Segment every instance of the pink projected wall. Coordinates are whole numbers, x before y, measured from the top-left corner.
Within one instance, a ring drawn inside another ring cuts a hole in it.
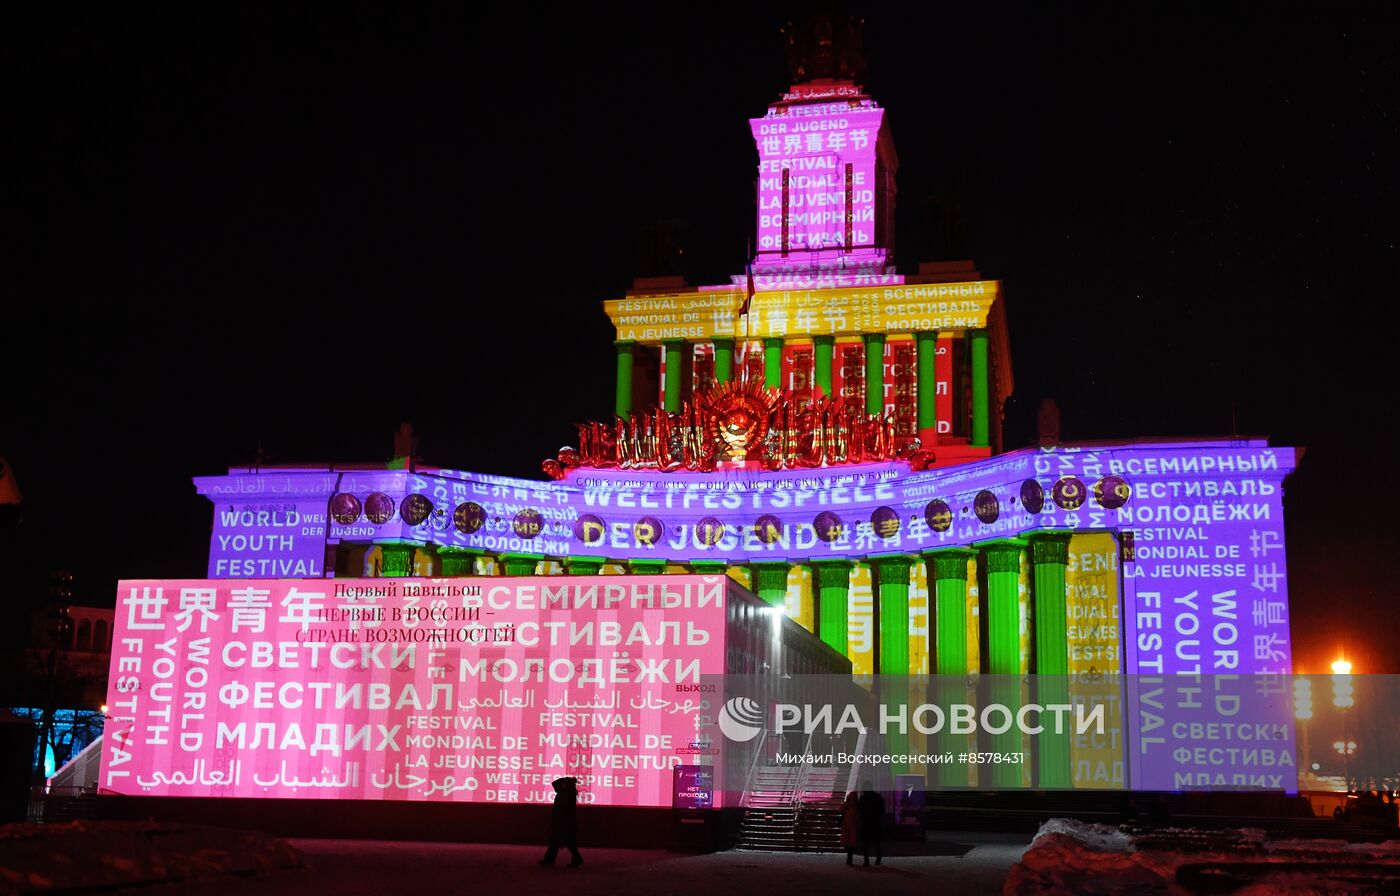
[[[876,233],[877,145],[883,111],[867,99],[772,107],[766,117],[750,121],[759,156],[757,252],[758,258],[780,258],[787,253],[875,246]]]
[[[726,579],[720,575],[489,579],[184,580],[122,581],[119,586],[100,784],[103,792],[152,796],[326,798],[528,803],[553,801],[552,779],[578,777],[582,802],[618,806],[671,806],[673,766],[720,759],[695,736],[707,711],[699,676],[724,673]]]

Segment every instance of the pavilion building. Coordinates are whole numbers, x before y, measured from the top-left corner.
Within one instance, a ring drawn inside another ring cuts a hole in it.
[[[214,506],[209,577],[535,576],[725,572],[849,659],[857,673],[1277,673],[1290,671],[1282,486],[1300,452],[1258,439],[1214,438],[1048,445],[1005,451],[1001,412],[1013,386],[1005,291],[968,262],[927,263],[904,275],[893,264],[896,155],[886,113],[853,79],[802,79],[750,124],[758,153],[756,249],[745,270],[724,284],[690,287],[677,280],[646,281],[602,306],[617,331],[615,418],[580,427],[578,441],[545,462],[548,480],[534,481],[426,466],[405,459],[377,469],[330,466],[239,469],[194,481]],[[1122,786],[1122,768],[1096,775],[1086,786]]]

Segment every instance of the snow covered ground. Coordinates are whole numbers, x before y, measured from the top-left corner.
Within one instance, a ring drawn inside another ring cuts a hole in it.
[[[1033,894],[1091,894],[1097,896],[1124,894],[1233,894],[1237,896],[1361,896],[1400,892],[1400,839],[1381,843],[1348,843],[1342,840],[1270,840],[1263,831],[1253,829],[1219,830],[1167,828],[1138,832],[1062,819],[1053,819],[1043,824],[1033,843],[1008,875],[1003,896],[1029,896]]]
[[[180,824],[148,822],[77,821],[64,824],[15,824],[0,826],[0,893],[39,892],[57,890],[94,889],[161,881],[204,880],[230,874],[248,874],[302,866],[303,856],[285,842],[259,833]]]

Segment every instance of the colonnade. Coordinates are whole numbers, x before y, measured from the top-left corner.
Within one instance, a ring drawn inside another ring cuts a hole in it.
[[[974,447],[990,446],[990,391],[987,328],[962,330],[967,346],[968,366],[971,379],[969,442]],[[936,367],[937,331],[916,331],[913,335],[916,348],[916,387],[917,419],[920,432],[936,429]],[[864,344],[866,414],[884,413],[884,333],[863,333],[860,338]],[[682,340],[667,340],[659,343],[667,369],[662,406],[666,411],[679,412],[685,397],[681,389],[686,376],[671,374],[694,362],[693,344]],[[647,409],[633,406],[633,377],[637,347],[643,343],[618,339],[615,413],[625,418],[635,411]],[[832,392],[836,336],[816,335],[809,337],[813,350],[813,381],[829,396]],[[777,389],[782,387],[782,360],[787,338],[762,338],[764,387]],[[715,381],[723,385],[734,377],[735,338],[714,338],[708,342],[713,346]]]
[[[928,674],[941,677],[935,685],[942,688],[973,671],[996,676],[992,700],[1012,707],[1022,704],[1020,675],[1037,673],[1035,702],[1046,705],[1068,702],[1069,651],[1065,585],[1070,532],[1048,530],[961,547],[941,547],[921,552],[811,561],[765,560],[746,564],[750,590],[770,606],[786,606],[792,567],[805,564],[812,574],[812,632],[838,653],[849,655],[850,573],[857,562],[870,566],[873,604],[873,671],[879,675],[904,676],[910,674],[910,574],[915,564],[924,564],[928,584],[930,624]],[[578,556],[555,560],[537,554],[489,554],[479,551],[399,543],[380,544],[380,576],[412,576],[428,552],[435,558],[434,572],[445,577],[472,576],[488,568],[498,575],[523,576],[542,574],[597,575],[608,571],[655,575],[670,571],[717,575],[729,571],[725,561],[614,560],[601,556]],[[1070,786],[1070,739],[1044,736],[1037,737],[1036,778],[1040,787]],[[1020,592],[1022,561],[1030,563],[1030,652],[1026,669],[1021,666]],[[977,669],[969,669],[969,580],[978,582],[978,620]],[[1020,765],[992,765],[992,785],[1012,788],[1021,784]],[[1003,752],[1020,752],[1022,738],[1017,730],[991,737],[991,748]],[[967,784],[966,766],[950,766],[939,770],[943,785]]]

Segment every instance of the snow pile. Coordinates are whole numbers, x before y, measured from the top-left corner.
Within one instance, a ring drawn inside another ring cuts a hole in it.
[[[1087,823],[1073,819],[1050,819],[1041,826],[1032,847],[1054,835],[1062,835],[1088,848],[1104,852],[1131,853],[1133,848],[1130,836],[1122,830],[1104,825]]]
[[[1019,863],[1012,867],[1004,888],[1004,896],[1028,896],[1032,894],[1087,894],[1091,896],[1128,896],[1134,894],[1228,893],[1241,896],[1329,894],[1339,896],[1400,892],[1400,842],[1351,844],[1340,840],[1269,840],[1263,830],[1204,830],[1188,828],[1167,828],[1135,833],[1119,828],[1054,818],[1044,824]]]
[[[1067,819],[1052,819],[1043,824],[1028,850],[1011,870],[1004,887],[1006,895],[1083,893],[1093,896],[1124,896],[1170,892],[1163,877],[1144,863],[1127,834],[1117,828]]]
[[[304,865],[302,854],[281,840],[255,832],[166,823],[143,822],[80,821],[64,824],[16,824],[0,826],[0,893],[40,892],[78,888],[100,888],[295,868]]]

